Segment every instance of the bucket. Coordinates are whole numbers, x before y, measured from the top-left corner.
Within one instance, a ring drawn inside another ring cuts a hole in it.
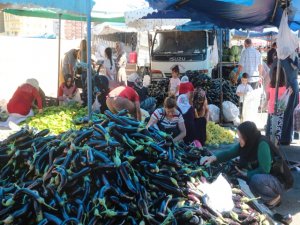
[[[135,64],[136,62],[137,64],[137,53],[135,52],[130,52],[129,55],[129,63]]]

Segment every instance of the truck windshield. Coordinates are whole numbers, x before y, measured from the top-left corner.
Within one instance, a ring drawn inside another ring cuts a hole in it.
[[[154,38],[153,53],[154,55],[175,54],[193,55],[194,54],[205,54],[207,45],[206,42],[206,31],[194,31],[190,32],[174,31],[169,31],[167,32],[157,32]]]

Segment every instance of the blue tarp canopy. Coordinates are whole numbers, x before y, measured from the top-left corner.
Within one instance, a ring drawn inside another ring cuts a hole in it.
[[[273,26],[279,26],[280,21],[283,10],[281,7],[281,1],[273,0],[254,0],[250,1],[222,0],[188,0],[184,1],[174,0],[168,0],[164,1],[158,0],[147,0],[150,6],[159,11],[143,18],[166,18],[162,16],[170,16],[172,11],[172,18],[185,18],[188,16],[192,22],[198,22],[199,26],[203,26],[202,21],[206,22],[205,26],[210,23],[214,26],[233,29],[246,29],[270,25]],[[296,30],[300,29],[300,0],[291,0],[289,9],[289,21],[291,29]],[[190,23],[190,25],[196,27],[196,23]]]
[[[235,30],[234,30],[231,32],[234,37],[238,37],[245,38],[249,37],[250,38],[258,38],[269,41],[274,41],[275,38],[278,33],[273,31],[263,32],[250,32]]]

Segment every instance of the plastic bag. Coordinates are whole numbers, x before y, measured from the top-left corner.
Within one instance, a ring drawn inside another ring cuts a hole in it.
[[[239,113],[239,109],[236,105],[229,101],[224,101],[222,104],[223,110],[223,114],[226,121],[226,122],[230,122],[235,121],[238,119]]]
[[[243,121],[250,121],[254,122],[259,128],[261,126],[259,121],[261,120],[261,117],[259,113],[258,112],[258,108],[260,104],[260,101],[263,89],[261,88],[259,88],[247,93],[247,95],[245,95],[243,105],[243,111],[242,113],[243,117]]]
[[[96,97],[94,102],[92,106],[92,110],[93,112],[96,111],[100,111],[100,106],[101,106],[100,102],[99,102],[97,97]]]
[[[286,110],[288,103],[290,95],[290,89],[286,89],[286,90],[283,94],[278,100],[277,108],[278,112],[284,112]]]
[[[288,20],[287,9],[285,9],[282,15],[281,22],[280,21],[279,31],[277,37],[277,54],[279,59],[285,59],[292,54],[293,54],[298,46],[298,40],[297,38],[291,31],[288,24]]]
[[[219,59],[218,52],[217,39],[215,35],[214,42],[214,43],[211,56],[211,61],[212,67],[215,67],[218,63]]]
[[[300,132],[300,102],[296,108],[295,108],[293,116],[294,126],[294,131],[299,132]]]
[[[232,192],[231,187],[227,180],[224,178],[222,174],[220,174],[215,181],[214,180],[211,184],[207,183],[204,183],[204,184],[200,186],[203,193],[206,194],[207,198],[207,202],[208,206],[217,211],[221,213],[230,211],[233,209],[234,205],[232,198]]]
[[[219,119],[220,111],[219,107],[213,104],[209,104],[211,105],[208,105],[209,111],[209,120],[213,121],[214,122],[219,122]]]

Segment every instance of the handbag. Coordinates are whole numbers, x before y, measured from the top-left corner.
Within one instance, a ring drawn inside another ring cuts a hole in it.
[[[289,99],[291,92],[290,94],[290,89],[286,89],[286,90],[283,94],[278,100],[278,104],[277,106],[278,112],[284,112],[286,110],[288,103]]]
[[[289,189],[293,186],[294,180],[293,176],[287,164],[279,150],[272,142],[268,141],[266,142],[269,144],[272,155],[272,160],[273,160],[271,168],[270,174],[274,176],[284,185],[285,189]]]

